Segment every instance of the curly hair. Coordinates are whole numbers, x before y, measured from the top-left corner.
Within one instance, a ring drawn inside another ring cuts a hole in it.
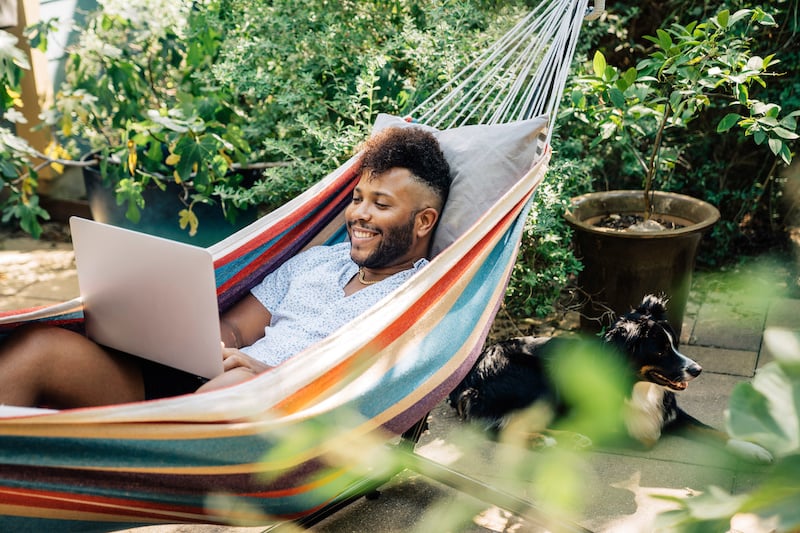
[[[415,178],[432,189],[441,201],[441,206],[445,205],[451,184],[450,167],[443,154],[436,138],[429,132],[417,127],[407,127],[403,128],[388,128],[379,132],[364,143],[359,172],[367,170],[379,175],[395,167],[407,168]]]

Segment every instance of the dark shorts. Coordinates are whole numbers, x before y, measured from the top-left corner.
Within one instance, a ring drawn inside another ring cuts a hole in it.
[[[141,368],[145,392],[145,399],[150,400],[187,394],[195,392],[198,388],[208,381],[208,379],[148,360],[141,359]]]

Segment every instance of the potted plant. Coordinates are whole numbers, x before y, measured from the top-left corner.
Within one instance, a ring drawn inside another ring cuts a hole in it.
[[[767,143],[771,151],[788,165],[791,158],[790,142],[797,138],[796,111],[784,114],[779,104],[757,100],[751,92],[776,75],[768,70],[779,61],[772,54],[761,58],[751,52],[752,35],[756,27],[776,24],[772,16],[760,9],[744,9],[732,14],[726,9],[705,21],[673,25],[648,38],[654,50],[636,66],[624,70],[608,65],[602,53],[596,52],[592,63],[594,74],[581,77],[571,95],[572,106],[567,112],[601,130],[595,142],[614,141],[632,157],[644,183],[642,190],[597,192],[573,198],[565,217],[574,230],[576,247],[584,266],[578,282],[588,299],[582,310],[582,325],[589,329],[608,324],[612,316],[628,311],[646,292],[665,293],[670,299],[670,319],[680,330],[697,249],[702,234],[720,218],[717,209],[706,202],[683,195],[654,191],[660,173],[675,171],[684,146],[682,134],[703,111],[716,110],[724,103],[731,109],[718,121],[717,134],[737,128],[759,144]]]
[[[65,80],[47,119],[73,156],[88,152],[84,159],[98,164],[84,168],[87,194],[94,218],[172,237],[187,236],[189,241],[206,246],[254,219],[261,189],[252,185],[258,178],[258,141],[247,127],[249,110],[233,86],[213,82],[199,74],[212,67],[223,38],[218,12],[223,6],[217,2],[204,2],[202,8],[187,0],[175,2],[151,1],[134,9],[117,2],[102,2],[99,10],[88,17],[77,45],[71,48],[65,70]],[[224,224],[220,231],[209,227],[215,217]],[[154,205],[166,200],[165,208]],[[168,220],[158,220],[160,211]]]

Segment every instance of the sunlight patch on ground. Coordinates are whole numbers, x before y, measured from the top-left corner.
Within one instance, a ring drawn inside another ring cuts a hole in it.
[[[29,252],[9,251],[0,251],[0,295],[8,295],[16,293],[20,288],[36,282],[54,279],[59,271],[70,270],[74,268],[74,253],[70,251],[33,251]]]
[[[636,505],[636,510],[634,514],[622,516],[607,523],[602,531],[618,533],[640,533],[654,530],[655,517],[660,513],[678,508],[675,503],[658,498],[654,496],[690,497],[699,494],[691,488],[677,489],[672,489],[660,487],[644,487],[640,485],[641,472],[637,471],[628,479],[610,486],[626,490],[633,493]]]

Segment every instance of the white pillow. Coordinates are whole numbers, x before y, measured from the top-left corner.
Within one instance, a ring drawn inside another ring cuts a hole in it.
[[[373,127],[373,134],[388,127],[420,127],[434,133],[450,166],[452,183],[447,202],[438,225],[432,246],[432,256],[436,255],[472,226],[501,196],[529,170],[540,154],[541,145],[537,138],[546,132],[548,121],[547,115],[527,120],[493,125],[473,125],[444,130],[409,122],[402,118],[386,114],[379,114]]]

